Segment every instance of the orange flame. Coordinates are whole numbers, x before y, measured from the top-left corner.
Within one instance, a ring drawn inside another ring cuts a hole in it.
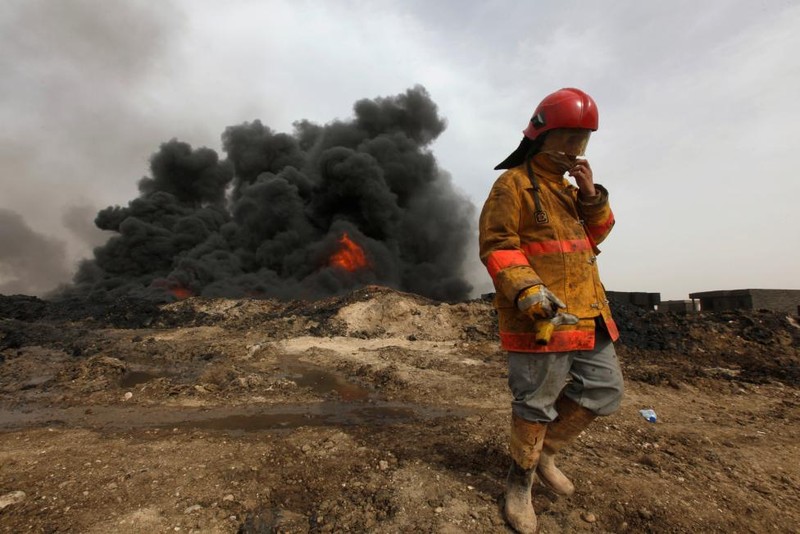
[[[193,296],[192,291],[186,288],[179,286],[170,289],[170,291],[178,300],[182,300]]]
[[[151,283],[151,287],[160,289],[170,294],[178,300],[181,300],[195,296],[192,290],[183,286],[175,280],[171,279],[160,278],[152,281]]]
[[[342,247],[330,258],[330,265],[351,272],[367,267],[369,264],[362,248],[350,239],[347,233],[343,233],[342,237],[338,240]]]

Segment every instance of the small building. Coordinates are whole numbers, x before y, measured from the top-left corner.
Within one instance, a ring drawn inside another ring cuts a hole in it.
[[[735,290],[727,290],[698,292],[689,294],[690,299],[699,299],[701,311],[724,311],[740,309],[749,310],[765,309],[796,314],[800,314],[800,290],[772,289],[739,289]]]
[[[699,301],[695,300],[670,300],[666,301],[661,301],[658,305],[658,312],[668,312],[681,314],[692,313],[699,311]]]
[[[646,309],[653,310],[660,304],[660,293],[634,292],[628,292],[606,291],[606,295],[612,303],[627,305],[631,305]]]

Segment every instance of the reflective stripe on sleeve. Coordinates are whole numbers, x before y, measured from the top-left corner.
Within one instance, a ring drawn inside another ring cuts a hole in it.
[[[557,240],[538,242],[527,243],[522,245],[522,249],[530,256],[536,256],[549,254],[577,252],[584,251],[592,249],[591,243],[585,239],[563,240]]]
[[[588,225],[587,229],[590,235],[595,239],[606,234],[611,228],[615,223],[615,219],[612,211],[606,221],[599,225]]]
[[[493,281],[501,270],[514,266],[529,266],[527,259],[521,251],[516,249],[510,250],[497,250],[490,253],[487,259],[487,269]]]
[[[549,343],[545,345],[537,345],[534,333],[518,333],[500,332],[501,347],[505,350],[515,352],[545,353],[556,352],[566,352],[578,350],[592,350],[595,345],[595,330],[579,330],[557,331],[553,333]]]

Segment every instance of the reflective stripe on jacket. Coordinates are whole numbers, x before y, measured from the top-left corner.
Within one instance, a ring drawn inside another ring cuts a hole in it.
[[[609,233],[614,224],[614,217],[609,205],[607,189],[595,183],[599,196],[586,203],[578,197],[578,189],[556,172],[550,171],[543,160],[534,156],[532,166],[539,182],[541,206],[547,221],[537,222],[532,184],[523,165],[508,170],[497,179],[484,205],[480,218],[480,256],[494,282],[496,293],[494,304],[498,312],[501,345],[505,350],[519,352],[556,352],[593,349],[595,342],[595,320],[601,317],[612,339],[617,340],[619,335],[611,314],[596,264],[597,246]],[[541,282],[567,304],[566,312],[579,316],[580,324],[558,326],[547,346],[536,345],[533,321],[516,308],[516,298],[522,290]]]

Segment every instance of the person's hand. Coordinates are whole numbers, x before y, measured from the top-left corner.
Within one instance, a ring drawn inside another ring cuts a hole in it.
[[[539,284],[528,288],[522,291],[517,300],[517,305],[518,309],[533,320],[548,319],[557,314],[559,308],[566,308],[566,305],[553,293],[543,285]]]
[[[593,181],[593,172],[587,159],[577,159],[574,165],[568,171],[569,175],[574,178],[582,196],[585,197],[594,197],[597,193]]]

